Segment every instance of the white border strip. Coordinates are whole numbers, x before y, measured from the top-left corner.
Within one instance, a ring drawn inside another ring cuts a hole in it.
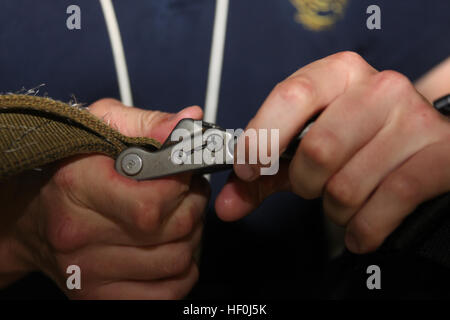
[[[224,48],[225,44],[227,23],[229,0],[217,0],[216,3],[214,26],[211,51],[208,78],[206,97],[204,115],[204,120],[208,122],[214,122],[216,121],[219,98],[221,82],[221,78],[223,65]]]
[[[133,104],[130,82],[127,67],[122,41],[118,24],[114,9],[111,0],[100,0],[100,2],[104,16],[110,40],[113,53],[114,60],[117,76],[122,103],[128,106],[132,106]]]

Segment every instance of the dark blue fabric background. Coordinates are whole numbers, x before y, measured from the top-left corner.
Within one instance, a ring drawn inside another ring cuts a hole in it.
[[[344,17],[329,31],[311,32],[294,20],[296,10],[289,0],[231,0],[219,109],[217,123],[226,128],[243,127],[254,114],[275,84],[309,62],[342,50],[356,50],[378,69],[395,69],[415,80],[449,55],[450,1],[351,0]],[[40,90],[53,98],[68,101],[73,93],[80,102],[90,103],[105,96],[119,98],[115,69],[107,31],[99,3],[92,0],[2,0],[0,4],[0,92],[16,91],[23,87],[30,88],[42,83],[47,85]],[[309,296],[313,290],[326,257],[320,210],[317,202],[306,202],[288,193],[272,197],[252,215],[237,223],[226,224],[219,221],[212,211],[208,213],[201,281],[195,296],[214,297],[232,295],[258,297]],[[214,0],[114,0],[114,4],[125,49],[135,106],[175,112],[182,107],[195,104],[202,105],[205,97],[215,4]],[[382,30],[371,31],[366,28],[366,8],[376,2],[382,9]],[[72,4],[80,5],[82,13],[82,29],[70,31],[66,27],[66,8]],[[224,173],[213,176],[214,196],[228,175]]]

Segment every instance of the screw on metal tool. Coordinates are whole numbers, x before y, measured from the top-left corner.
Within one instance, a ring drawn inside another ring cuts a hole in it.
[[[137,174],[141,171],[143,164],[141,157],[140,157],[136,154],[127,154],[122,160],[122,161],[121,165],[123,170],[127,175],[132,176]]]
[[[178,165],[182,165],[182,164],[186,163],[187,158],[187,154],[181,149],[177,150],[174,150],[172,153],[170,160],[171,160],[173,164]]]
[[[206,140],[207,148],[209,150],[212,152],[216,152],[220,151],[223,147],[224,143],[224,140],[222,136],[216,133],[213,133],[209,135]]]

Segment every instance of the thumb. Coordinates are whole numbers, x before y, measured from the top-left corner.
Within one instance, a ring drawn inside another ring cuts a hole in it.
[[[158,111],[152,111],[131,107],[127,107],[117,100],[116,99],[102,99],[89,106],[89,111],[112,127],[116,129],[124,135],[132,137],[150,137],[162,143],[166,140],[170,133],[179,121],[184,118],[192,118],[198,120],[202,119],[203,113],[200,107],[196,106],[188,107],[175,114]]]
[[[256,180],[249,182],[241,180],[237,177],[235,173],[231,174],[227,182],[217,197],[215,203],[215,210],[220,219],[227,221],[235,221],[249,214],[254,210],[269,196],[276,192],[290,190],[290,184],[288,174],[289,162],[280,162],[280,168],[278,174],[271,176],[259,176]]]

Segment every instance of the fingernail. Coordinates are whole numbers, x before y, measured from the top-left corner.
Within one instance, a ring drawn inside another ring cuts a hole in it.
[[[235,172],[238,176],[240,178],[243,180],[247,181],[251,181],[255,179],[257,176],[256,172],[253,167],[252,167],[248,165],[239,165],[235,166]]]
[[[358,253],[360,252],[360,248],[358,242],[356,238],[352,233],[348,232],[345,239],[346,245],[349,251],[353,252],[354,253]]]

